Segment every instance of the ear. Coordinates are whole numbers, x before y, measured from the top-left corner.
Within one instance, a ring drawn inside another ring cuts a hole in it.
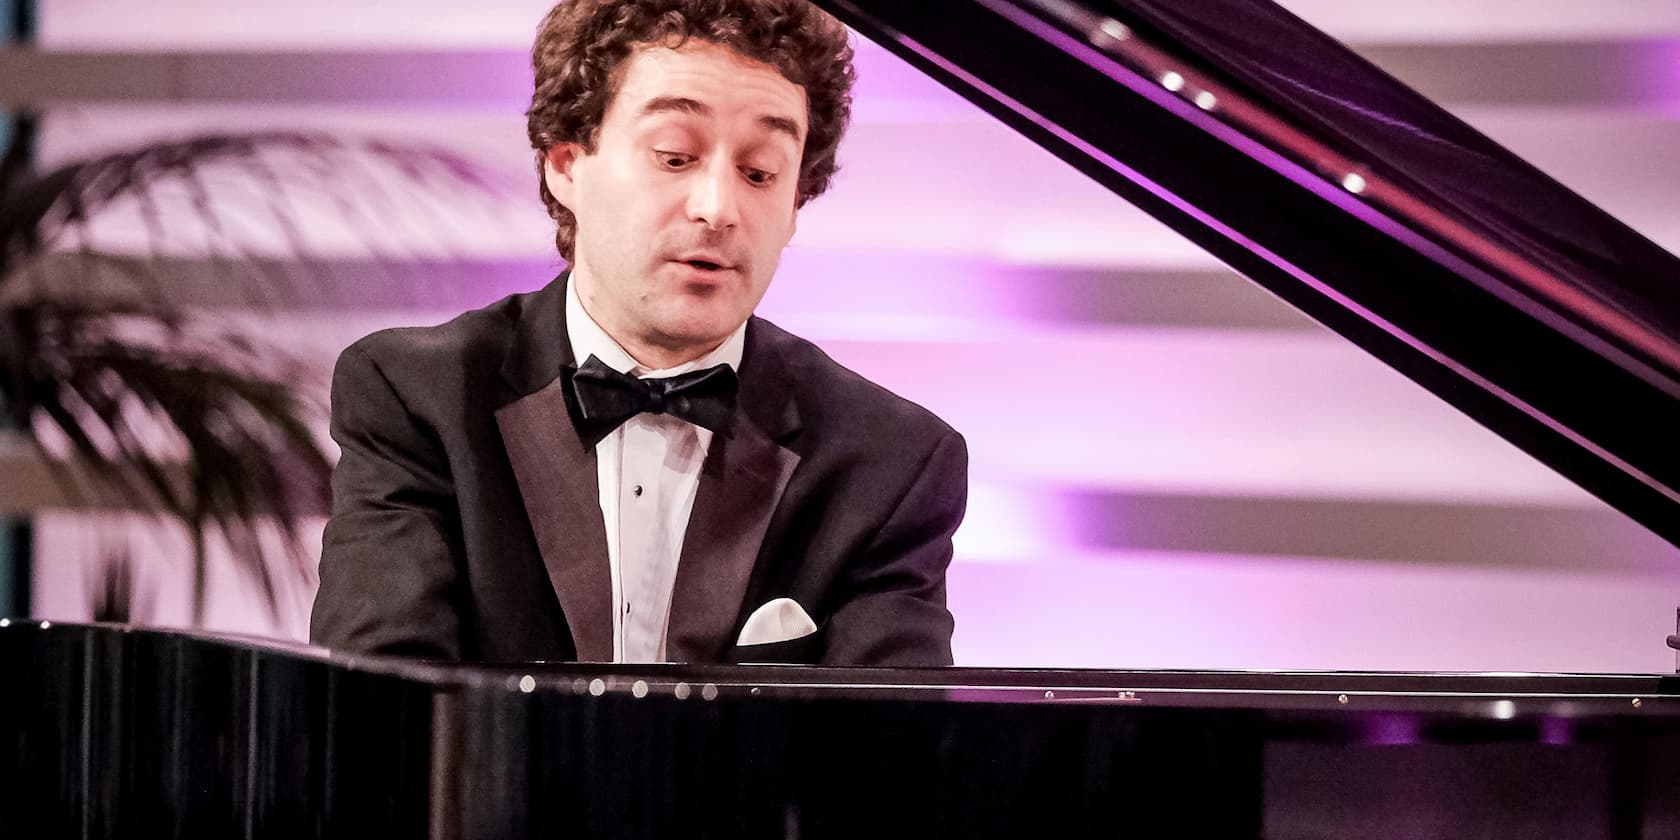
[[[576,187],[573,175],[573,169],[582,151],[578,143],[564,142],[552,145],[546,154],[544,160],[544,183],[550,194],[564,207],[572,209]]]

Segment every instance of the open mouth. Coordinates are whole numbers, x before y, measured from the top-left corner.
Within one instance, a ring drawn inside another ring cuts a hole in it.
[[[717,271],[725,268],[720,264],[705,260],[693,259],[695,260],[687,260],[683,261],[685,264],[703,271]]]

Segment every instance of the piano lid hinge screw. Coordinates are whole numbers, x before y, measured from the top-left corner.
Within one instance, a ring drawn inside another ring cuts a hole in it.
[[[1635,698],[1631,701],[1631,705],[1635,708],[1641,708],[1643,704],[1641,698]]]
[[[1338,705],[1339,704],[1345,705],[1349,703],[1349,699],[1348,695],[1344,694],[1340,694],[1337,698]]]

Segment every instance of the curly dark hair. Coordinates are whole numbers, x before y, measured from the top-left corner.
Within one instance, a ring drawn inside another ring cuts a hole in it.
[[[556,245],[562,257],[572,262],[576,235],[576,218],[551,195],[542,181],[544,160],[552,145],[574,141],[592,154],[607,107],[617,93],[624,62],[639,46],[651,44],[679,45],[690,38],[702,39],[776,68],[787,80],[805,89],[808,105],[808,127],[797,186],[796,207],[826,191],[837,168],[836,149],[850,119],[853,52],[842,24],[805,0],[568,0],[554,7],[542,22],[531,54],[536,86],[527,116],[528,137],[536,154],[540,195],[557,226]]]

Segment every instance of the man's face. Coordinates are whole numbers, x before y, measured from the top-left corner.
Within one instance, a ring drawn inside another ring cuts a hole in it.
[[[547,155],[544,174],[548,190],[578,219],[574,260],[580,297],[590,315],[643,364],[662,368],[699,356],[718,345],[751,314],[767,289],[782,251],[794,232],[796,191],[808,118],[805,92],[772,68],[709,42],[690,40],[678,49],[644,45],[625,60],[618,93],[606,109],[594,152],[586,155],[579,144],[556,144]]]

